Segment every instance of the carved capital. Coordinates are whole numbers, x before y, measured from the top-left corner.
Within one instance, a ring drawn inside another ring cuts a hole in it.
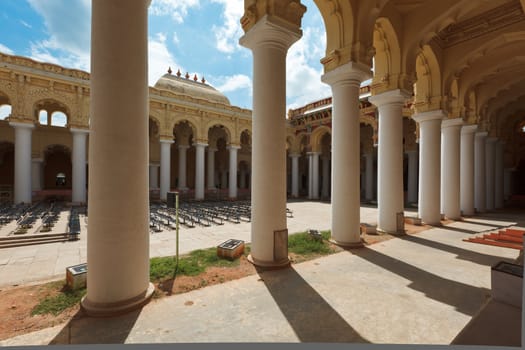
[[[271,17],[275,17],[286,23],[290,27],[299,29],[301,26],[301,20],[303,15],[306,11],[306,7],[301,4],[299,0],[245,0],[245,12],[240,21],[243,29],[246,34],[260,19],[267,15]]]

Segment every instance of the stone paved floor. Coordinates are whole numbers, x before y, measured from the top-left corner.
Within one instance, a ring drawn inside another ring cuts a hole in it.
[[[347,251],[295,265],[289,269],[261,273],[241,279],[150,302],[142,310],[119,317],[107,319],[85,318],[44,330],[0,342],[0,346],[21,345],[112,343],[233,342],[343,342],[409,344],[449,344],[473,317],[490,296],[490,266],[502,259],[513,260],[519,255],[516,250],[470,243],[461,240],[475,233],[496,228],[516,225],[523,226],[525,218],[522,213],[505,215],[494,213],[422,232],[418,234],[393,239],[356,250]],[[323,203],[289,203],[297,222],[289,221],[291,231],[312,227],[324,229],[322,223],[328,226],[329,206]],[[201,233],[203,244],[214,245],[226,238],[247,238],[233,235],[247,234],[241,225],[222,226],[220,234],[214,231],[216,235]],[[372,223],[377,213],[374,208],[362,208],[362,221]],[[181,244],[201,230],[183,233]],[[153,236],[151,250],[155,252],[155,241],[161,238]],[[187,244],[182,250],[194,249]]]

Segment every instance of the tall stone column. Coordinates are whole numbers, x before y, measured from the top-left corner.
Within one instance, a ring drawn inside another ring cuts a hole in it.
[[[15,133],[14,180],[14,203],[32,203],[32,181],[31,177],[32,173],[31,155],[32,145],[32,132],[34,125],[32,124],[16,122],[10,122],[9,125],[15,128]]]
[[[227,188],[228,178],[228,172],[225,170],[227,169],[224,169],[220,171],[220,189],[225,189]]]
[[[466,125],[461,128],[461,137],[460,146],[461,150],[460,157],[460,208],[463,215],[474,215],[475,212],[474,207],[474,136],[477,129],[477,125]]]
[[[308,178],[307,176],[308,182],[308,199],[313,199],[313,156],[311,152],[309,152],[307,153],[308,161]]]
[[[495,153],[496,151],[495,162],[495,208],[498,209],[503,208],[504,204],[504,146],[504,142],[500,139],[496,144],[496,148]]]
[[[407,203],[417,203],[418,199],[418,176],[417,178],[418,170],[418,150],[407,151],[408,157],[408,173],[407,196]]]
[[[178,188],[181,190],[186,190],[187,188],[186,182],[187,166],[187,149],[190,147],[187,145],[180,145],[178,146],[179,156],[179,165],[178,169],[179,173],[178,176],[179,180],[178,183]]]
[[[158,187],[158,182],[159,170],[160,164],[150,164],[149,169],[149,188],[152,189],[157,189]]]
[[[41,158],[33,158],[32,161],[32,191],[38,191],[42,190],[42,171],[43,159]]]
[[[383,232],[395,234],[404,234],[404,201],[403,178],[403,121],[402,108],[406,99],[410,96],[408,93],[402,90],[393,90],[370,97],[369,101],[378,107],[379,115],[378,158],[378,230]],[[398,220],[402,221],[398,225]]]
[[[194,145],[196,149],[196,156],[195,165],[196,169],[195,174],[195,200],[203,200],[205,197],[205,185],[204,181],[205,163],[205,154],[204,154],[206,146],[209,146],[205,143],[197,142]]]
[[[87,246],[87,294],[81,302],[82,308],[90,315],[105,316],[123,313],[136,308],[148,301],[155,289],[149,281],[149,245],[148,146],[148,93],[147,16],[148,0],[129,1],[125,0],[92,0],[91,65],[91,114],[89,152],[89,226]]]
[[[245,189],[246,187],[246,172],[244,168],[241,168],[239,171],[239,188],[241,189]]]
[[[496,148],[496,144],[497,138],[490,137],[486,139],[486,159],[485,163],[486,189],[486,210],[491,211],[495,209],[495,164]]]
[[[515,169],[516,168],[505,168],[504,171],[504,199],[507,200],[511,197],[513,193],[513,189],[512,184],[513,186],[513,180]]]
[[[237,156],[238,150],[241,146],[235,145],[228,146],[229,152],[229,199],[233,199],[237,197]]]
[[[325,199],[329,198],[330,194],[330,156],[326,155],[321,158],[322,160],[322,178],[321,195],[323,199]]]
[[[292,187],[291,194],[293,198],[297,198],[299,195],[299,160],[300,154],[291,154],[290,156],[292,160]]]
[[[319,152],[312,152],[312,199],[319,199],[319,182],[320,184],[319,177]]]
[[[460,117],[455,119],[448,119],[443,121],[441,126],[443,139],[441,141],[443,153],[442,156],[442,180],[441,178],[442,193],[441,202],[442,200],[443,213],[448,218],[452,220],[457,220],[461,218],[460,199],[460,135],[463,122]]]
[[[160,199],[166,202],[167,198],[167,194],[170,190],[171,174],[171,146],[174,142],[173,140],[161,139],[160,142]]]
[[[431,225],[440,225],[441,220],[440,203],[440,165],[441,159],[440,155],[441,151],[441,124],[445,114],[440,110],[436,110],[417,114],[412,117],[420,126],[420,134],[419,143],[420,147],[419,178],[419,189],[418,212],[419,216],[424,223]]]
[[[367,153],[369,154],[365,154],[365,160],[366,164],[365,169],[365,199],[368,203],[369,202],[373,200],[373,171],[374,155],[371,153]]]
[[[474,153],[475,173],[474,181],[475,191],[475,208],[478,212],[482,213],[486,211],[486,170],[485,166],[486,152],[486,140],[488,133],[486,132],[477,132],[475,135],[475,149]]]
[[[370,68],[363,65],[350,62],[324,74],[321,79],[325,83],[329,84],[331,88],[333,105],[332,110],[332,155],[331,216],[332,223],[331,238],[334,243],[344,246],[353,247],[359,247],[363,245],[360,235],[360,164],[359,92],[360,84],[370,76]]]
[[[217,149],[218,148],[208,147],[207,156],[207,188],[210,190],[214,190],[216,189],[215,184],[215,153]]]
[[[252,244],[249,260],[259,266],[285,266],[289,264],[287,244],[286,193],[286,130],[285,125],[286,117],[286,57],[289,47],[303,35],[299,25],[291,27],[290,22],[282,22],[278,12],[271,16],[265,15],[252,26],[240,40],[241,45],[251,49],[253,53],[253,108],[252,129],[252,175],[251,179],[252,221]],[[249,15],[242,18],[249,20]]]
[[[86,140],[90,130],[70,128],[73,135],[72,171],[72,202],[77,204],[86,203]]]

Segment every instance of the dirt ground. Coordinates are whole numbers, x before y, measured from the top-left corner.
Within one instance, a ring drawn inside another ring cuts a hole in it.
[[[0,341],[19,335],[32,332],[67,322],[74,316],[79,317],[79,305],[69,308],[56,317],[50,314],[32,316],[31,311],[44,297],[55,295],[59,292],[65,282],[62,280],[51,283],[35,285],[6,287],[0,288]],[[203,273],[197,276],[178,276],[173,280],[165,281],[157,285],[154,300],[176,294],[185,293],[192,290],[237,279],[257,273],[255,267],[247,260],[245,256],[241,256],[239,265],[234,267],[215,267],[209,268]],[[394,237],[388,234],[376,235],[363,233],[362,237],[366,245],[378,243]],[[405,223],[406,234],[414,234],[426,230],[431,226],[417,226]],[[316,256],[311,256],[307,258],[290,254],[292,264],[316,258]],[[331,245],[336,251],[343,250],[339,247]]]

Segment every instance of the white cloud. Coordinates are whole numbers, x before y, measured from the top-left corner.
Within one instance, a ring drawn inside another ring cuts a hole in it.
[[[12,55],[14,54],[13,50],[12,50],[6,46],[0,43],[0,52],[7,54]]]
[[[32,29],[32,26],[26,22],[22,20],[20,20],[20,23],[24,26],[30,29]]]
[[[287,109],[300,107],[313,101],[327,97],[331,95],[331,90],[329,86],[321,82],[321,76],[324,70],[320,64],[314,64],[324,55],[325,42],[326,38],[322,29],[318,27],[309,27],[304,30],[303,37],[290,48],[287,57],[287,98],[288,104]]]
[[[216,79],[219,83],[219,84],[216,88],[220,91],[224,93],[231,92],[239,90],[247,89],[251,95],[252,87],[252,80],[247,75],[241,74],[237,74],[232,76],[220,77]]]
[[[170,52],[166,44],[167,35],[164,33],[157,33],[155,37],[150,37],[148,41],[148,51],[149,56],[148,61],[149,70],[148,74],[149,85],[153,86],[160,77],[167,73],[169,66],[175,73],[179,68],[183,71],[181,67],[176,63],[174,56]]]
[[[212,29],[215,33],[216,41],[216,48],[220,51],[226,53],[231,53],[239,49],[240,47],[238,43],[239,38],[244,34],[240,23],[240,19],[244,13],[244,0],[211,0],[211,2],[220,4],[224,6],[224,11],[221,16],[224,20],[223,25],[219,27],[214,25]]]
[[[175,22],[179,23],[183,23],[189,9],[193,7],[200,7],[199,0],[153,0],[149,8],[150,13],[155,16],[165,16],[170,15]]]
[[[173,44],[178,45],[180,42],[179,38],[176,32],[175,33],[174,31],[172,40]]]
[[[41,41],[30,43],[31,57],[36,60],[58,64],[67,67],[85,70],[89,70],[90,54],[91,10],[91,0],[85,0],[76,1],[66,0],[49,0],[45,1],[37,0],[27,0],[33,9],[42,17],[49,37]]]

